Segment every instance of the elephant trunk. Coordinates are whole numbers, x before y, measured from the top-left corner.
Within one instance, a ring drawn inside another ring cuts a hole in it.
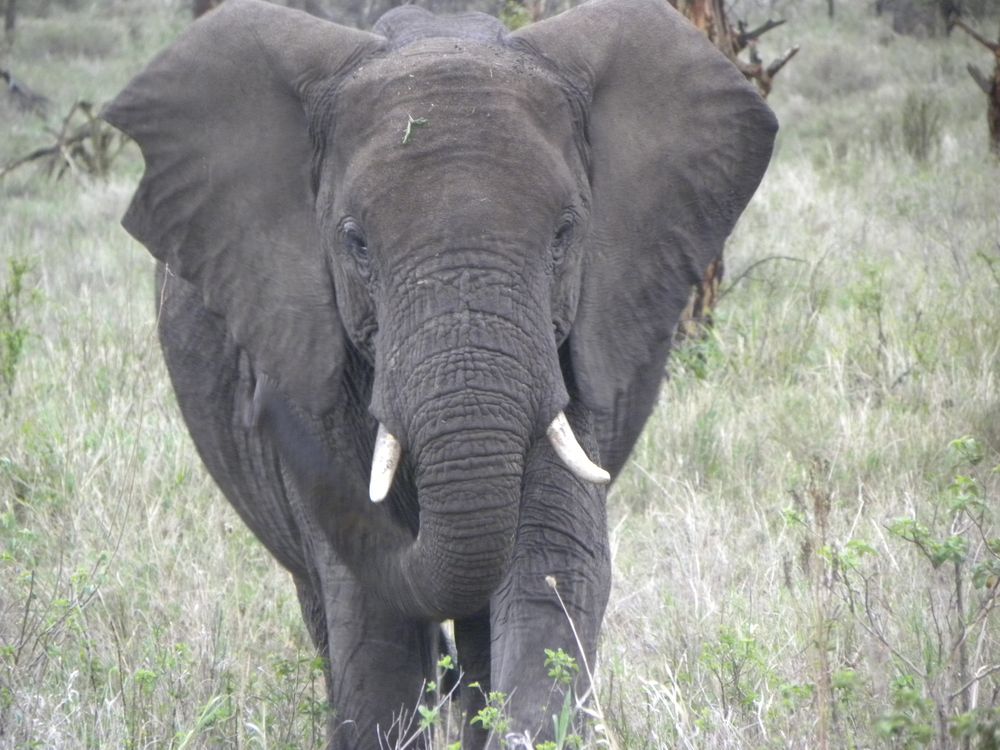
[[[524,423],[529,413],[523,404],[497,398],[496,394],[482,391],[466,391],[458,394],[437,396],[422,404],[415,419],[419,424],[410,439],[420,517],[416,541],[403,558],[402,570],[410,572],[413,596],[423,608],[448,618],[470,614],[484,606],[506,572],[512,552],[519,512],[524,464],[531,434]]]
[[[411,336],[395,359],[395,367],[377,369],[373,409],[390,432],[400,438],[399,448],[411,468],[419,510],[419,527],[415,541],[402,551],[391,601],[404,604],[403,608],[445,618],[474,613],[484,605],[505,574],[512,553],[519,511],[525,457],[537,433],[536,421],[545,418],[539,411],[553,389],[549,379],[518,364],[524,356],[502,351],[498,343],[491,349],[467,342],[444,341],[437,329],[423,336]],[[391,393],[391,406],[381,399]],[[565,394],[560,381],[558,394]]]
[[[393,464],[405,461],[416,491],[420,519],[416,537],[401,553],[396,580],[390,585],[389,599],[407,609],[446,618],[467,615],[482,608],[505,575],[512,555],[518,519],[526,454],[568,402],[548,310],[523,294],[522,286],[492,258],[485,258],[474,274],[433,261],[408,275],[425,283],[394,301],[376,340],[375,378],[370,409],[379,421],[381,439],[374,455],[370,496],[377,501],[389,491]]]

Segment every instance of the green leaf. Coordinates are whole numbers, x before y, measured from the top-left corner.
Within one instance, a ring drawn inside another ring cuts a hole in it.
[[[568,654],[561,648],[554,650],[545,648],[545,652],[546,656],[544,664],[548,669],[548,676],[554,680],[557,684],[567,685],[571,684],[576,675],[579,671],[579,667],[576,662],[575,658]]]
[[[958,535],[953,535],[941,542],[933,541],[929,543],[930,555],[930,559],[933,567],[937,568],[946,562],[950,562],[961,563],[965,559],[968,549],[968,541],[964,536]]]
[[[439,717],[440,707],[429,707],[418,704],[417,709],[421,717],[419,724],[419,731],[425,731],[437,724]]]
[[[973,585],[977,588],[982,588],[991,589],[996,587],[1000,581],[1000,560],[993,558],[989,558],[979,563],[973,567]]]
[[[970,466],[974,466],[980,463],[985,456],[985,450],[982,444],[973,437],[969,436],[964,436],[953,440],[949,444],[949,448],[957,464],[965,464]]]
[[[950,510],[954,513],[973,510],[981,512],[985,510],[985,506],[982,500],[982,489],[976,479],[968,476],[956,475],[947,489],[947,504]]]
[[[806,526],[806,517],[804,513],[793,507],[786,507],[781,511],[782,517],[786,525],[791,526]]]
[[[918,522],[914,519],[904,518],[900,518],[889,523],[888,528],[889,532],[895,536],[904,540],[917,543],[924,543],[929,539],[930,535],[929,529]]]
[[[571,719],[573,715],[573,708],[572,691],[567,691],[565,695],[562,708],[558,716],[553,715],[553,721],[557,746],[561,748],[565,743],[568,732]]]

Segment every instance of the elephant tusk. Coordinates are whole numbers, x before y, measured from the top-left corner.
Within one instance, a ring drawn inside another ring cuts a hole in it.
[[[402,452],[401,446],[397,439],[380,422],[376,440],[372,462],[372,468],[369,491],[371,502],[381,502],[387,496],[392,485],[394,475],[398,467]]]
[[[597,484],[606,484],[611,480],[608,472],[591,461],[579,444],[564,413],[560,411],[547,430],[547,436],[552,446],[565,465],[581,480]]]

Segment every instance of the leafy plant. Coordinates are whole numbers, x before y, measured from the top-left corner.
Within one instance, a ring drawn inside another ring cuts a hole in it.
[[[545,665],[548,669],[548,676],[554,680],[557,684],[565,686],[571,685],[576,676],[579,672],[579,667],[574,657],[568,654],[561,648],[554,650],[545,648]]]
[[[763,652],[755,636],[724,626],[719,631],[717,640],[703,646],[700,658],[701,662],[715,678],[718,683],[724,714],[735,708],[748,712],[753,712],[759,698],[757,687],[761,671],[764,667]]]
[[[506,0],[500,14],[500,19],[511,32],[533,23],[533,19],[530,12],[520,0]]]
[[[506,713],[505,708],[508,698],[506,693],[499,691],[490,691],[486,696],[486,706],[479,710],[476,715],[471,721],[472,724],[478,724],[485,730],[499,736],[505,735],[509,727],[509,718]]]
[[[876,725],[876,732],[886,739],[892,741],[894,746],[908,749],[926,746],[933,736],[932,716],[933,702],[923,695],[912,675],[901,675],[893,679],[891,686],[893,708],[879,719]]]
[[[923,581],[930,611],[909,619],[894,611],[883,596],[875,596],[878,573],[867,568],[866,561],[878,555],[868,543],[850,541],[838,552],[827,551],[825,558],[840,571],[839,585],[850,610],[866,632],[893,655],[897,672],[890,684],[891,707],[882,713],[875,725],[876,732],[900,747],[919,747],[950,733],[968,739],[990,722],[975,701],[981,691],[973,689],[996,670],[981,663],[980,640],[985,637],[985,626],[996,605],[1000,575],[1000,545],[993,508],[985,497],[981,473],[986,450],[978,440],[967,436],[950,441],[948,451],[953,469],[950,481],[931,498],[930,512],[921,517],[899,517],[885,524],[890,536],[907,546],[912,556],[913,574]],[[917,651],[901,637],[907,630],[915,636]],[[922,571],[918,567],[921,561],[928,567]]]

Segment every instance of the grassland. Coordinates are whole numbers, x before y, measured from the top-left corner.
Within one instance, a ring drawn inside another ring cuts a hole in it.
[[[964,71],[966,62],[988,63],[980,49],[964,38],[921,40],[896,37],[861,4],[840,3],[836,21],[825,19],[825,2],[777,3],[790,23],[765,37],[769,51],[799,42],[804,50],[781,74],[770,101],[783,125],[773,166],[728,247],[729,283],[710,336],[677,352],[656,413],[610,499],[615,572],[597,674],[604,730],[585,730],[587,746],[710,748],[998,747],[1000,733],[1000,625],[995,611],[1000,529],[1000,164],[986,152],[985,100]],[[126,151],[107,180],[68,174],[57,182],[24,167],[0,183],[0,414],[0,748],[320,747],[323,718],[322,673],[307,641],[290,581],[243,527],[204,474],[179,419],[155,345],[151,259],[116,225],[142,167],[137,153]],[[25,17],[4,65],[53,99],[51,125],[77,98],[106,101],[156,49],[188,22],[178,3],[134,4],[107,0]],[[0,163],[48,142],[38,119],[0,103]],[[925,158],[905,126],[921,116],[927,125]]]

